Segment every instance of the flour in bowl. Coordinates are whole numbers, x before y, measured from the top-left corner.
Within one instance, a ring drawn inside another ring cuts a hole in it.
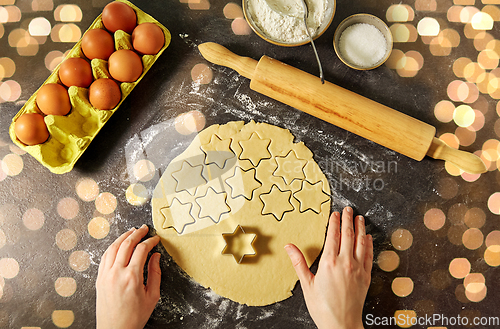
[[[249,12],[255,24],[262,32],[270,38],[282,42],[292,42],[292,43],[304,41],[308,38],[303,19],[303,10],[301,0],[248,0],[248,6]],[[316,35],[326,15],[327,5],[325,0],[306,0],[308,11],[307,25],[312,37]],[[269,6],[268,1],[280,1],[291,9],[291,11],[298,13],[293,16],[287,16],[275,11]]]

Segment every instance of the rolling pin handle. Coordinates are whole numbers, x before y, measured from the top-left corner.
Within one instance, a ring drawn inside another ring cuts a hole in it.
[[[483,162],[479,157],[474,154],[452,148],[444,142],[438,138],[434,137],[433,141],[427,153],[427,155],[433,158],[447,161],[455,165],[464,171],[471,174],[479,174],[487,172],[487,168]]]
[[[235,70],[241,75],[247,78],[252,79],[255,70],[258,62],[252,58],[239,56],[230,51],[226,48],[216,43],[208,42],[198,45],[198,48],[203,57],[207,60],[215,64],[225,66]]]

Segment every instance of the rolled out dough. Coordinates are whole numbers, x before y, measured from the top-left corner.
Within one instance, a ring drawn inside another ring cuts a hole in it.
[[[288,243],[294,243],[303,251],[309,267],[317,257],[323,245],[330,207],[329,186],[326,178],[312,157],[312,153],[302,142],[294,143],[292,134],[287,130],[269,124],[239,121],[208,127],[199,134],[187,149],[170,163],[155,189],[152,201],[152,210],[154,225],[166,250],[183,270],[201,285],[209,287],[220,295],[240,303],[255,306],[267,305],[288,298],[298,278],[283,247]]]

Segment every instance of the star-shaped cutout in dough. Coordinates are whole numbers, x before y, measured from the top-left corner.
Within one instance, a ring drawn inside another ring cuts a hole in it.
[[[323,184],[322,180],[312,185],[309,181],[303,181],[301,190],[297,191],[293,196],[300,202],[300,212],[304,212],[309,209],[310,209],[317,213],[320,213],[322,204],[331,198],[323,191]]]
[[[240,159],[245,160],[250,160],[253,165],[257,166],[261,159],[270,159],[271,155],[269,152],[268,147],[271,141],[270,139],[262,139],[255,133],[253,133],[248,141],[240,141],[239,143],[242,148],[242,151],[240,155]]]
[[[233,233],[223,233],[222,236],[226,243],[226,244],[222,252],[223,255],[232,255],[236,262],[239,264],[242,262],[245,256],[255,256],[256,252],[253,246],[253,244],[256,238],[256,234],[252,233],[246,233],[242,227],[239,224]]]
[[[182,234],[186,225],[194,223],[195,219],[191,215],[191,210],[192,206],[190,203],[184,204],[180,202],[176,197],[174,199],[169,207],[165,207],[160,209],[160,211],[164,218],[164,221],[162,227],[165,229],[173,228],[178,234]]]
[[[196,198],[196,202],[200,207],[199,218],[209,217],[214,223],[218,223],[220,220],[222,215],[230,212],[230,208],[226,202],[226,192],[218,193],[211,187],[207,191],[206,195],[201,197]]]
[[[277,176],[281,176],[284,180],[286,184],[290,184],[294,179],[304,179],[305,177],[303,169],[307,163],[307,160],[299,159],[296,155],[294,151],[290,151],[285,157],[276,157],[276,159],[278,166],[272,175]]]
[[[209,143],[201,146],[202,151],[206,154],[205,160],[205,164],[209,164],[214,163],[220,168],[224,167],[226,160],[234,157],[235,155],[230,148],[231,139],[221,140],[216,134],[212,135]]]
[[[197,187],[206,184],[206,181],[202,175],[203,167],[202,165],[191,166],[187,161],[184,161],[180,170],[172,173],[172,177],[177,181],[176,192],[179,192],[185,190],[192,195],[194,195]]]
[[[240,167],[235,167],[234,175],[227,179],[226,182],[231,189],[231,195],[233,199],[239,196],[242,196],[251,201],[252,197],[253,191],[260,187],[262,184],[256,180],[255,176],[256,172],[255,168],[252,168],[247,171],[244,170]]]
[[[294,206],[290,203],[291,191],[282,191],[275,185],[273,185],[269,193],[263,194],[259,196],[262,201],[264,205],[263,207],[262,214],[265,215],[272,214],[278,221],[282,220],[284,213],[289,212],[294,210]]]

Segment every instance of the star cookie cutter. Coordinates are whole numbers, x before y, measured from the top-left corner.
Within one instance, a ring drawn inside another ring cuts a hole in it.
[[[245,257],[253,257],[257,254],[253,245],[256,239],[257,235],[254,233],[246,233],[241,225],[238,225],[235,230],[231,233],[222,233],[222,236],[226,243],[224,248],[221,253],[223,255],[232,255],[237,264],[241,264],[241,263]]]

